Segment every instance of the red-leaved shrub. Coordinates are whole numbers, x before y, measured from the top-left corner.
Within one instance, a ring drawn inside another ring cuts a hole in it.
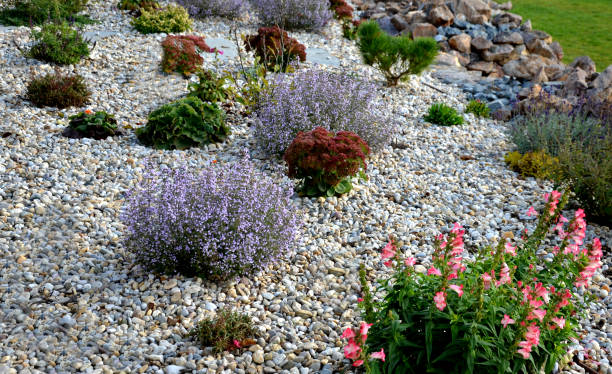
[[[279,70],[285,73],[290,62],[297,59],[303,63],[306,59],[305,46],[299,42],[294,38],[289,37],[286,31],[276,26],[271,27],[262,27],[258,29],[257,35],[252,35],[245,38],[246,51],[254,51],[255,55],[259,57],[268,70],[272,71]]]
[[[203,58],[199,54],[199,52],[214,52],[215,50],[210,48],[205,42],[204,38],[194,35],[168,35],[162,43],[163,52],[162,63],[162,70],[167,73],[175,72],[179,72],[187,76],[196,71],[203,62]]]
[[[365,157],[370,153],[370,147],[357,134],[346,131],[340,131],[336,134],[318,126],[314,130],[307,132],[299,132],[285,153],[284,158],[288,165],[288,176],[292,178],[303,179],[303,184],[299,190],[309,196],[321,195],[325,194],[329,196],[348,192],[352,187],[349,177],[359,175],[363,178],[366,167]]]
[[[352,19],[353,15],[353,7],[348,4],[345,0],[330,0],[330,8],[334,11],[336,19]]]

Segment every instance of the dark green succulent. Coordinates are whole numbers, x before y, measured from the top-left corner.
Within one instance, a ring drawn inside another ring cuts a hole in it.
[[[72,138],[81,138],[85,137],[97,139],[102,139],[109,136],[118,135],[117,126],[117,122],[113,116],[103,111],[93,112],[90,110],[86,110],[70,117],[69,127],[64,130],[63,135]]]
[[[149,114],[147,126],[136,130],[137,137],[144,144],[159,149],[184,149],[202,146],[210,143],[223,141],[231,131],[225,122],[225,114],[215,103],[206,103],[195,97],[186,97],[162,106]]]

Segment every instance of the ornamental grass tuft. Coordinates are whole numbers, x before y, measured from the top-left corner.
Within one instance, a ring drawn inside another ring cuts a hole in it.
[[[429,108],[428,113],[424,118],[427,121],[439,125],[446,126],[450,126],[459,125],[463,124],[463,118],[454,108],[450,107],[443,103],[435,103]]]
[[[249,275],[261,270],[275,260],[287,255],[293,248],[299,224],[290,199],[292,192],[289,186],[280,185],[271,178],[260,173],[247,158],[240,161],[225,165],[215,163],[197,171],[183,167],[162,169],[146,163],[143,178],[129,193],[120,217],[126,226],[125,246],[135,255],[137,262],[151,270],[162,273],[177,273],[213,280],[223,280],[238,276]]]
[[[282,155],[300,131],[307,132],[319,127],[335,132],[340,131],[350,131],[360,136],[373,150],[378,150],[390,141],[397,129],[390,121],[386,121],[375,103],[376,89],[370,84],[345,75],[331,73],[319,70],[301,70],[290,76],[280,74],[272,84],[274,88],[266,92],[260,97],[256,110],[258,119],[255,123],[254,133],[260,147],[270,154]]]

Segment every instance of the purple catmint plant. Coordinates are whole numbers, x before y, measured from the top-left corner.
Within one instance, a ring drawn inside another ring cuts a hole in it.
[[[278,26],[287,30],[317,30],[326,25],[333,15],[330,6],[329,0],[251,0],[251,5],[257,13],[264,26]]]
[[[213,164],[198,172],[191,171],[185,167],[160,169],[147,162],[142,180],[128,195],[120,217],[126,226],[125,246],[135,255],[138,262],[150,269],[165,273],[181,273],[188,276],[199,276],[206,279],[219,280],[256,272],[272,261],[288,253],[294,245],[299,225],[298,217],[292,209],[290,198],[292,191],[289,186],[282,186],[255,170],[253,165],[247,158],[230,165]]]
[[[195,18],[202,18],[210,16],[219,16],[232,19],[240,17],[248,4],[246,0],[176,0],[177,3],[187,9],[188,13]]]
[[[256,111],[258,117],[254,127],[254,134],[260,146],[268,153],[282,155],[300,131],[305,132],[321,127],[333,132],[350,131],[360,136],[374,150],[379,149],[390,141],[396,130],[395,125],[385,119],[375,104],[376,89],[370,84],[345,75],[316,70],[301,70],[294,74],[277,76],[273,89],[264,94],[259,100]]]

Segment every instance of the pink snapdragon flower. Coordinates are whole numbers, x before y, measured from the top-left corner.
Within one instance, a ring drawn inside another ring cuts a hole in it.
[[[494,275],[493,271],[490,273],[493,273],[493,276],[487,272],[481,275],[482,280],[483,278],[484,288],[485,290],[489,289],[491,285]]]
[[[384,351],[384,349],[382,349],[378,352],[375,352],[370,355],[370,357],[375,359],[379,359],[384,362],[386,357]]]
[[[341,338],[350,339],[355,337],[355,334],[353,330],[354,329],[348,328],[347,329],[346,328],[341,336]]]
[[[463,284],[459,285],[450,285],[449,288],[457,293],[460,298],[463,294],[464,293],[463,288]]]
[[[436,305],[436,306],[441,312],[446,306],[446,294],[442,291],[440,291],[436,293],[434,297],[434,301]]]
[[[551,319],[554,323],[555,324],[551,325],[551,329],[555,329],[557,326],[561,329],[563,329],[565,327],[566,321],[563,317],[554,317]]]
[[[381,257],[382,255],[382,259],[387,259],[395,257],[396,253],[396,249],[392,241],[389,241],[386,245],[382,250]]]
[[[364,361],[365,360],[357,360],[353,362],[353,366],[355,367],[359,367],[359,366],[363,365]]]
[[[369,324],[365,322],[361,322],[360,329],[360,334],[363,342],[364,340],[364,343],[367,338],[367,336],[369,329],[373,324],[371,323]]]
[[[522,341],[518,343],[519,347],[520,347],[517,352],[522,355],[524,359],[528,359],[530,357],[531,349],[532,345],[530,343],[526,341]]]
[[[501,323],[505,329],[509,324],[514,324],[515,322],[516,321],[509,316],[510,315],[504,314],[504,316],[501,321]]]
[[[516,250],[516,246],[513,246],[509,241],[505,243],[505,253],[510,254],[511,254],[513,257],[517,255]]]
[[[528,210],[526,214],[526,215],[530,217],[531,216],[537,216],[538,214],[538,213],[534,208],[532,205]]]
[[[415,265],[416,263],[416,259],[413,257],[409,257],[405,259],[404,262],[406,266],[411,266],[411,267]]]
[[[540,309],[535,309],[531,311],[531,313],[527,316],[527,320],[537,319],[541,322],[544,318],[546,314],[546,310]]]
[[[360,355],[362,349],[361,348],[354,340],[355,339],[351,338],[346,346],[345,345],[344,352],[345,358],[352,359],[357,359]]]
[[[427,275],[431,275],[440,276],[443,274],[438,269],[433,266],[429,268],[427,272]]]

